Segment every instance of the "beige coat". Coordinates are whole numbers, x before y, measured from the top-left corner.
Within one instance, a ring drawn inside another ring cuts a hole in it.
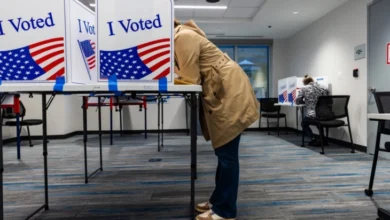
[[[182,81],[202,85],[203,91],[200,103],[201,105],[199,109],[200,115],[200,121],[203,134],[207,141],[211,140],[213,147],[218,148],[230,142],[252,124],[259,118],[259,105],[249,80],[246,74],[237,63],[233,61],[206,38],[206,34],[192,21],[175,28],[175,54],[176,72]]]

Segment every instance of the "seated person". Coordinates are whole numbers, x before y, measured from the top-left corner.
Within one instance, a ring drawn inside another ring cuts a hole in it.
[[[312,131],[310,127],[311,126],[304,122],[306,122],[312,120],[316,118],[316,108],[317,102],[320,96],[327,96],[329,95],[329,91],[325,88],[313,80],[313,78],[307,75],[306,75],[304,79],[303,80],[303,84],[306,86],[301,89],[301,90],[297,98],[296,99],[296,104],[305,104],[306,106],[306,113],[305,117],[302,122],[302,125],[303,131],[311,140],[309,144],[311,146],[318,146],[320,145],[319,140],[315,139]]]

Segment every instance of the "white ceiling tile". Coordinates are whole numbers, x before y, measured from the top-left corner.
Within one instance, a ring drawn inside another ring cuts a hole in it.
[[[229,7],[254,7],[258,8],[263,4],[265,0],[231,0]]]
[[[223,18],[225,14],[226,10],[195,10],[194,15],[195,18]]]
[[[258,10],[258,8],[228,8],[226,12],[224,17],[227,18],[251,18],[255,15]]]

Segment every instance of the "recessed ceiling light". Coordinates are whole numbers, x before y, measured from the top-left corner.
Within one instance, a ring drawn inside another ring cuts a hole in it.
[[[177,9],[219,9],[223,10],[227,9],[227,6],[203,6],[187,5],[175,5],[174,7]]]
[[[298,12],[293,12],[294,15],[295,13],[295,15],[300,13]]]
[[[90,5],[91,7],[95,7],[97,5],[95,3],[91,3]]]

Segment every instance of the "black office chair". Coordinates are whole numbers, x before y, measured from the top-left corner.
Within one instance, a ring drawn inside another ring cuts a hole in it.
[[[20,100],[20,122],[19,124],[20,128],[18,132],[20,133],[22,129],[23,126],[26,126],[28,134],[29,142],[30,147],[34,147],[33,146],[31,139],[29,126],[35,126],[43,124],[43,120],[37,119],[31,119],[25,120],[24,118],[26,114],[26,109],[22,102]],[[15,119],[17,118],[17,114],[14,112],[14,108],[12,107],[8,108],[6,108],[4,109],[2,114],[4,119]],[[7,121],[5,124],[5,126],[16,127],[17,125],[17,121],[11,120],[13,121]]]
[[[268,135],[270,135],[269,119],[277,119],[277,127],[278,137],[280,132],[279,122],[280,118],[284,118],[285,120],[285,128],[287,128],[287,121],[286,114],[280,113],[281,107],[282,106],[276,106],[274,105],[278,103],[278,99],[276,98],[264,98],[260,99],[260,115],[261,113],[260,122],[260,128],[261,126],[261,118],[267,118],[267,123]]]
[[[309,125],[314,125],[319,129],[321,146],[322,150],[321,154],[324,154],[324,144],[325,140],[324,133],[324,129],[326,129],[326,137],[328,140],[329,133],[329,129],[332,128],[347,126],[349,131],[352,153],[356,153],[355,152],[353,141],[350,124],[349,114],[348,107],[350,96],[323,96],[318,99],[316,107],[316,118],[312,120],[304,122]],[[347,119],[347,124],[343,119],[342,121],[343,117]],[[304,134],[302,137],[304,144]]]

